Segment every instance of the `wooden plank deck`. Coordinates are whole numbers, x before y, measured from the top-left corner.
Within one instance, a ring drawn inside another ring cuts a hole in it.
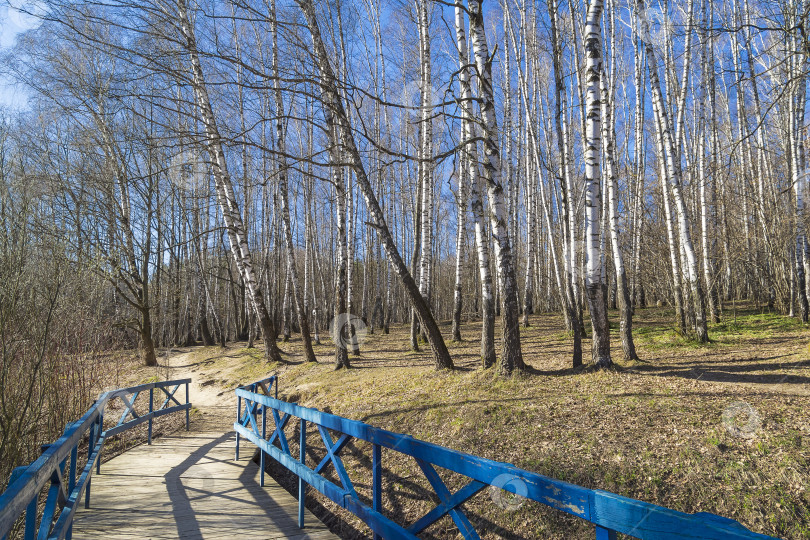
[[[297,500],[266,475],[264,488],[259,485],[259,467],[250,460],[255,449],[251,444],[242,446],[239,461],[234,461],[234,433],[210,432],[182,433],[155,439],[152,446],[145,445],[132,449],[102,465],[101,474],[92,476],[91,510],[80,509],[75,518],[72,535],[75,540],[105,538],[138,539],[188,539],[235,538],[245,535],[251,538],[337,539],[331,532],[307,510],[305,517],[305,529],[299,529],[297,523]]]

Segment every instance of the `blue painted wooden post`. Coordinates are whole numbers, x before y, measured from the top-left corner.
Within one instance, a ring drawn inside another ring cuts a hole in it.
[[[187,381],[185,384],[186,402],[188,406],[190,403],[189,387],[189,383]],[[189,431],[189,421],[190,407],[187,407],[185,411],[186,421],[186,430]]]
[[[372,509],[377,512],[381,512],[382,508],[381,495],[382,497],[381,460],[381,446],[375,443],[372,448],[372,473],[373,477],[372,484]],[[374,540],[381,540],[381,536],[375,533],[373,536]]]
[[[260,476],[260,486],[264,487],[265,483],[265,454],[264,450],[260,449],[260,467],[261,471]],[[262,404],[262,439],[266,441],[266,405]]]
[[[236,414],[237,423],[241,423],[241,407],[242,399],[240,395],[237,398],[237,416]],[[239,461],[239,442],[240,436],[238,431],[236,431],[236,441],[235,456],[235,460]]]
[[[298,524],[299,528],[304,528],[305,491],[305,485],[303,477],[299,476],[298,481]],[[299,446],[300,448],[300,463],[305,465],[306,445],[306,420],[301,419],[300,424]]]
[[[27,540],[33,540],[35,535],[36,524],[38,504],[38,498],[36,495],[28,505],[26,512],[25,529],[24,538]]]
[[[88,459],[92,454],[95,446],[96,432],[96,424],[94,421],[90,426],[89,431],[88,454]],[[90,500],[91,488],[92,476],[90,476],[87,481],[87,485],[85,493],[85,507],[87,510],[90,506]],[[95,458],[100,460],[100,455]]]
[[[77,458],[78,456],[78,444],[72,448],[70,457],[71,463],[70,463],[68,483],[68,493],[71,493],[75,487],[76,481]]]
[[[596,528],[596,540],[617,540],[617,534],[616,532],[597,525]]]
[[[38,497],[34,496],[27,506],[26,510],[24,538],[26,540],[33,539],[35,534],[35,529],[36,525]],[[12,485],[27,469],[27,466],[20,466],[13,469],[8,481],[8,485]],[[7,540],[8,536],[2,536],[2,540]]]
[[[98,414],[97,421],[98,425],[97,438],[101,437],[103,433],[103,407]],[[96,466],[96,474],[100,474],[101,459],[100,450],[97,457]],[[88,482],[88,487],[87,491],[88,495],[88,505],[89,503],[89,479]],[[94,445],[89,447],[88,453],[88,457],[91,450]]]
[[[69,471],[69,475],[68,494],[72,493],[75,487],[76,483],[76,474],[78,454],[78,445],[74,445],[71,451],[71,463]],[[66,540],[71,540],[72,536],[72,520],[66,535]]]
[[[149,393],[149,409],[148,432],[148,445],[151,445],[152,441],[153,423],[152,412],[153,414],[153,398],[154,388],[150,388]]]

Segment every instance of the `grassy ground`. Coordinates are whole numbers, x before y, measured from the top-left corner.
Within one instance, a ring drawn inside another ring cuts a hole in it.
[[[682,339],[672,330],[672,313],[662,309],[646,309],[636,312],[635,334],[641,362],[621,363],[619,342],[613,349],[620,365],[614,371],[570,370],[570,342],[557,314],[532,316],[530,328],[522,329],[524,358],[532,368],[532,375],[505,380],[479,368],[478,322],[470,322],[462,329],[466,342],[448,344],[458,369],[453,372],[435,372],[429,353],[409,351],[406,327],[393,328],[391,334],[366,335],[361,356],[352,358],[354,369],[335,373],[330,366],[333,345],[327,335],[316,349],[319,364],[302,364],[298,340],[280,344],[289,363],[270,367],[262,361],[260,349],[203,347],[194,354],[205,378],[225,389],[278,371],[280,377],[280,397],[473,454],[505,462],[586,487],[601,489],[686,512],[711,512],[736,519],[754,531],[790,539],[810,538],[810,362],[808,329],[789,318],[743,311],[710,328],[711,343],[702,347]],[[465,505],[471,520],[485,538],[592,538],[592,526],[532,502],[505,508],[486,489]],[[400,523],[410,523],[433,506],[432,493],[413,460],[385,450],[385,510]],[[347,448],[346,465],[362,496],[369,491],[368,448],[358,443]],[[331,503],[321,501],[325,509],[340,518],[343,535],[363,537],[368,529]],[[427,531],[430,537],[455,538],[457,533],[448,517]],[[450,485],[460,486],[460,479],[445,477]]]

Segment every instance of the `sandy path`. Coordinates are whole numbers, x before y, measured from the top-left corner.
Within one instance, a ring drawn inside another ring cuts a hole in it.
[[[236,398],[233,392],[234,388],[223,388],[214,383],[213,379],[207,375],[204,362],[193,358],[197,347],[178,349],[168,358],[168,372],[171,379],[191,378],[192,382],[189,389],[191,403],[200,413],[191,421],[191,429],[195,431],[230,431],[236,414]]]

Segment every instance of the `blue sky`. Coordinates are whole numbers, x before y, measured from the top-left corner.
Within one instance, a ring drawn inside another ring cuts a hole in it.
[[[0,0],[0,55],[12,47],[21,33],[39,25],[39,19],[27,13],[36,11],[37,2],[29,0]],[[0,73],[0,108],[17,108],[24,107],[26,103],[26,96],[25,91],[15,86],[9,78]]]

